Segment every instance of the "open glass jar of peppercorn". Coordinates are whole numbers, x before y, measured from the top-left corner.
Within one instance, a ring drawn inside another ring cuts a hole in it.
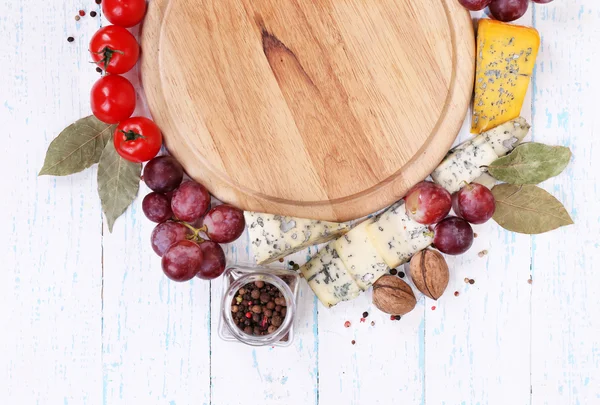
[[[222,302],[222,314],[219,327],[219,336],[223,339],[229,341],[239,341],[254,346],[270,345],[275,346],[289,346],[293,338],[293,325],[296,312],[296,305],[299,282],[299,277],[297,273],[281,269],[251,268],[239,266],[227,269],[224,275],[224,292]]]

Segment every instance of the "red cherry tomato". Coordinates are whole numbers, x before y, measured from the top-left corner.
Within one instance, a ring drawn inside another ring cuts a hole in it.
[[[100,120],[109,124],[115,124],[130,117],[135,109],[136,101],[136,95],[134,87],[125,77],[109,75],[101,78],[92,86],[90,101],[93,114]]]
[[[96,64],[107,72],[113,74],[122,74],[127,72],[133,68],[139,59],[139,44],[133,35],[126,29],[115,25],[111,25],[102,28],[95,33],[90,42],[89,48],[93,60]]]
[[[146,0],[104,0],[102,3],[102,9],[105,16],[112,24],[128,28],[139,24],[142,20],[146,11]]]
[[[123,158],[133,162],[140,163],[150,160],[156,156],[160,150],[162,143],[162,135],[160,130],[156,124],[150,119],[143,117],[133,117],[121,122],[116,129],[113,137],[115,149]]]

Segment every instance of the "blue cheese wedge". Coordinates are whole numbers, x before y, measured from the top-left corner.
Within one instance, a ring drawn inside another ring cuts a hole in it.
[[[405,205],[403,199],[390,207],[384,212],[377,217],[373,223],[367,225],[367,232],[372,243],[385,262],[390,268],[394,268],[404,263],[408,262],[413,255],[429,246],[433,243],[433,233],[429,230],[427,226],[420,224],[410,218],[406,213]]]
[[[530,126],[523,117],[519,117],[482,134],[486,140],[487,143],[491,145],[498,157],[504,156],[512,151],[525,137],[529,133]]]
[[[300,268],[301,272],[311,288],[321,302],[327,307],[332,307],[340,302],[355,299],[362,291],[347,270],[344,265],[333,245],[334,242],[330,242],[316,255],[308,262]]]
[[[445,188],[451,193],[453,193],[480,176],[486,171],[486,167],[498,158],[492,145],[488,143],[484,135],[480,135],[453,150],[442,162],[431,175],[433,181],[439,184]]]
[[[447,156],[431,175],[433,181],[441,185],[452,193],[459,190],[464,185],[472,182],[484,174],[490,164],[498,158],[504,156],[512,151],[525,137],[529,133],[530,126],[523,117],[518,117],[478,136],[469,141],[465,142],[451,150]]]
[[[369,238],[367,231],[367,227],[375,221],[372,219],[368,219],[357,226],[334,242],[333,246],[350,274],[361,289],[366,290],[371,287],[374,282],[389,271],[389,268]]]
[[[347,232],[350,228],[346,224],[276,215],[253,212],[244,212],[244,214],[255,259],[258,264],[267,264],[311,246],[329,241]]]

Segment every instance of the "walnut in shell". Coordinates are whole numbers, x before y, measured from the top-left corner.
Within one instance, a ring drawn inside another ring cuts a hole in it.
[[[439,299],[445,291],[449,281],[449,270],[446,262],[443,256],[436,250],[426,249],[413,256],[410,263],[410,271],[411,277],[417,289],[425,295],[435,300]]]
[[[410,286],[402,280],[392,275],[383,275],[378,281],[373,284],[373,302],[375,306],[383,312],[393,315],[403,315],[413,310],[416,305],[416,298]]]

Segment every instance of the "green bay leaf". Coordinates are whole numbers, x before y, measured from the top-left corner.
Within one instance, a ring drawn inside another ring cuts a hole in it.
[[[496,209],[493,218],[499,225],[510,231],[526,234],[541,234],[573,223],[572,219],[562,204],[554,197],[543,189],[533,185],[523,185],[501,184],[493,187],[492,192],[496,200]]]
[[[44,164],[39,175],[45,175],[64,176],[79,172],[89,167],[98,162],[105,147],[115,130],[117,125],[105,124],[92,115],[81,119],[70,125],[61,132],[51,143],[48,148],[45,158]]]
[[[492,176],[501,181],[512,184],[538,184],[561,173],[567,166],[571,158],[571,152],[569,148],[560,146],[551,146],[539,143],[524,143],[513,150],[510,154],[495,161],[488,167],[488,171]]]
[[[117,218],[120,217],[131,204],[137,195],[139,187],[142,165],[138,163],[129,162],[121,157],[116,151],[112,142],[108,142],[105,147],[100,158],[98,169],[98,191],[101,201],[103,211],[106,217],[110,232],[112,232],[113,226]]]

